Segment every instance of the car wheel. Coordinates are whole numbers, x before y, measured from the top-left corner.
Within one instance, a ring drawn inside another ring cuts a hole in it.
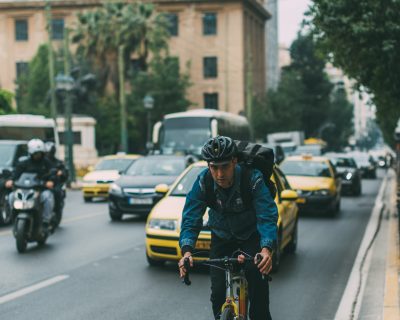
[[[282,233],[280,228],[278,231],[278,235],[276,247],[275,251],[273,252],[272,261],[272,272],[277,273],[279,270],[281,259],[281,254],[282,256],[281,247],[280,249],[282,238]]]
[[[109,208],[109,215],[112,221],[121,221],[122,219],[123,214],[119,211],[114,209]]]
[[[160,267],[164,265],[165,263],[165,261],[161,260],[157,260],[150,257],[149,256],[146,251],[146,258],[149,265],[153,267]]]
[[[88,197],[84,196],[84,201],[85,203],[89,203],[93,201],[93,198],[92,197]]]
[[[297,249],[298,237],[298,218],[295,223],[295,226],[291,236],[292,239],[291,240],[288,244],[285,249],[286,252],[291,253],[295,253]]]

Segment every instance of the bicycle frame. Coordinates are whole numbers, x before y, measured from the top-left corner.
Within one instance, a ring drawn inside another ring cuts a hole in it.
[[[248,302],[248,285],[243,268],[238,273],[234,273],[231,266],[225,270],[226,282],[226,300],[221,309],[221,313],[227,308],[231,308],[235,315],[235,319],[240,320],[247,320]]]

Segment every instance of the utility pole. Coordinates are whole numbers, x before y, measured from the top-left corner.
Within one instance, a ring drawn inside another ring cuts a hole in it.
[[[46,5],[45,7],[47,24],[48,36],[48,52],[49,74],[50,85],[51,101],[51,115],[54,120],[57,128],[57,107],[56,103],[55,82],[54,57],[52,42],[52,22],[51,7],[50,0],[46,0]]]
[[[75,181],[75,171],[73,158],[73,143],[74,145],[72,122],[72,97],[71,95],[73,87],[69,90],[66,90],[65,120],[65,139],[66,144],[64,144],[65,148],[65,159],[68,167],[69,173],[69,182]],[[71,75],[69,45],[69,32],[68,28],[64,28],[64,72],[65,76],[70,77],[73,82]]]
[[[119,45],[118,56],[119,80],[119,86],[120,118],[120,123],[121,129],[120,136],[121,134],[120,140],[121,150],[119,151],[127,152],[128,150],[127,127],[126,104],[125,88],[125,84],[124,69],[125,69],[124,62],[124,55],[125,45]]]
[[[247,47],[246,72],[246,113],[248,120],[249,121],[252,133],[254,133],[253,122],[253,69],[252,56],[250,42],[250,38],[249,38],[247,43]]]

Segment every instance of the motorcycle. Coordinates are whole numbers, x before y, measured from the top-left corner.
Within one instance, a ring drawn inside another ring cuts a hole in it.
[[[51,222],[48,233],[43,232],[42,223],[42,219],[43,205],[40,200],[41,194],[45,189],[45,181],[38,178],[37,174],[33,173],[23,173],[19,179],[15,183],[13,199],[11,205],[14,223],[13,232],[16,242],[17,251],[21,253],[25,252],[27,247],[28,242],[36,242],[40,245],[44,245],[50,233],[52,233],[53,227]]]
[[[6,225],[11,224],[11,211],[8,205],[8,201],[9,191],[4,186],[5,181],[10,178],[12,174],[10,170],[6,169],[4,169],[1,173],[1,175],[0,180],[2,185],[0,187],[0,225]]]

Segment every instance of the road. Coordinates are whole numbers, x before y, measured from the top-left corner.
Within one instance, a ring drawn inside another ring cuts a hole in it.
[[[161,268],[148,267],[145,257],[144,232],[145,220],[129,216],[119,223],[111,223],[108,217],[107,204],[103,202],[84,204],[80,192],[69,192],[63,225],[48,241],[48,245],[39,248],[32,245],[24,255],[18,254],[9,227],[0,228],[0,320],[85,319],[128,319],[132,320],[183,319],[208,320],[212,318],[209,300],[209,279],[206,271],[195,272],[192,276],[192,286],[186,288],[178,279],[175,263]],[[333,319],[348,278],[379,189],[382,176],[380,172],[380,178],[373,180],[363,180],[363,196],[358,198],[343,197],[341,214],[335,218],[301,217],[299,225],[299,246],[296,255],[284,255],[280,272],[274,275],[270,286],[271,298],[271,311],[274,319],[295,320],[299,319],[316,320]]]

